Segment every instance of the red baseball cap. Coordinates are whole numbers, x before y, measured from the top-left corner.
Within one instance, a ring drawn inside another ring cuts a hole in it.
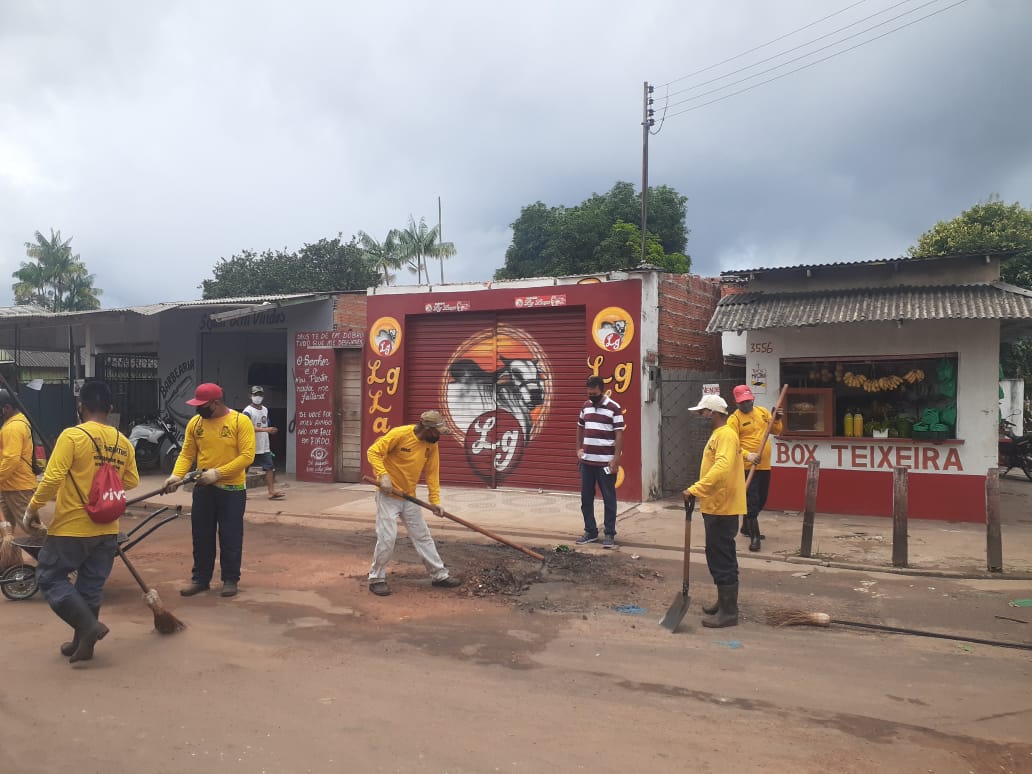
[[[212,383],[202,383],[196,388],[194,398],[186,401],[187,405],[200,406],[223,397],[223,390],[218,384]]]
[[[755,399],[754,395],[747,385],[738,385],[733,390],[733,396],[736,403],[741,403],[747,401],[754,401]]]

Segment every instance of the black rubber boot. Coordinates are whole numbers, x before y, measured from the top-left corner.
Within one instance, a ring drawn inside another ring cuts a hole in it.
[[[714,615],[718,612],[719,608],[719,597],[718,600],[709,605],[703,605],[702,610],[704,614],[710,616]]]
[[[750,523],[750,539],[749,550],[753,552],[758,552],[761,548],[761,535],[758,523],[758,517],[747,517],[747,519]]]
[[[69,658],[70,663],[92,659],[95,643],[106,636],[109,631],[108,627],[98,621],[92,610],[81,597],[75,594],[51,606],[58,616],[75,629],[75,635],[72,642],[77,642],[76,647]]]
[[[730,585],[718,586],[718,608],[717,612],[702,619],[703,626],[710,628],[720,628],[738,625],[738,584]]]
[[[78,631],[75,630],[72,641],[64,643],[60,646],[60,651],[63,656],[68,657],[72,656],[78,647],[80,639]],[[99,619],[100,607],[89,607],[94,616]]]

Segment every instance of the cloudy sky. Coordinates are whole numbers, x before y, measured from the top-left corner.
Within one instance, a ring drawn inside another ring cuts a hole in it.
[[[414,215],[435,223],[441,196],[444,235],[459,251],[446,265],[447,280],[487,280],[503,261],[512,222],[526,203],[575,204],[623,179],[640,184],[642,82],[654,83],[657,117],[668,116],[650,142],[650,184],[668,184],[687,196],[693,272],[710,275],[734,268],[898,256],[937,220],[950,218],[993,193],[1032,207],[1032,2],[1021,0],[929,0],[725,0],[420,2],[238,1],[156,2],[11,0],[0,3],[0,277],[10,278],[35,230],[59,229],[94,274],[106,307],[195,298],[217,261],[246,249],[297,248],[306,241],[364,230],[379,238]],[[728,95],[828,56],[826,61],[733,96]],[[10,279],[1,279],[0,305],[11,304]],[[845,48],[890,33],[844,54]]]

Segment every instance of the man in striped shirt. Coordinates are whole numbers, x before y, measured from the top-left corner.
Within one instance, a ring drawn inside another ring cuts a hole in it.
[[[590,376],[587,381],[587,399],[581,409],[578,421],[577,444],[581,481],[581,505],[585,531],[575,542],[580,545],[597,541],[599,536],[594,510],[594,502],[596,486],[602,497],[604,508],[604,548],[614,548],[616,529],[616,480],[622,454],[624,425],[623,413],[620,405],[603,393],[604,383],[599,376]]]

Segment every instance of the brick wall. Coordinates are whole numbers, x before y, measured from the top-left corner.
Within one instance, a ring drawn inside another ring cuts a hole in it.
[[[333,322],[333,330],[339,330],[350,329],[365,330],[367,326],[366,315],[366,306],[367,296],[364,291],[353,293],[343,293],[336,295],[334,299]]]
[[[723,357],[720,334],[706,334],[705,329],[711,318],[721,294],[720,280],[692,275],[667,275],[661,276],[659,287],[659,345],[660,363],[663,368],[676,368],[702,372],[720,372],[723,367]]]

